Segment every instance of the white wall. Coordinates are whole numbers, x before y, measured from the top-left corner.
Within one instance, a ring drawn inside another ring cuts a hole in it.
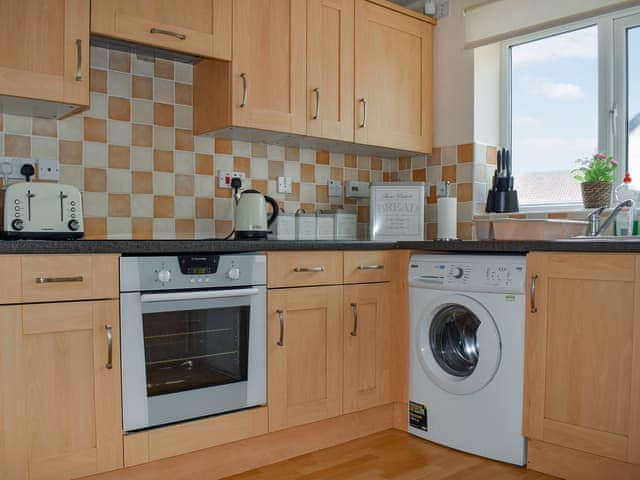
[[[497,146],[501,144],[500,135],[500,105],[502,92],[501,87],[500,69],[502,50],[500,44],[494,44],[474,49],[474,141],[481,144]]]

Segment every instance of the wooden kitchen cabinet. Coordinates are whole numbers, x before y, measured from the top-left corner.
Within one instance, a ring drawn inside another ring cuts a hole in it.
[[[232,0],[91,0],[91,33],[200,56],[225,59],[231,59],[231,28]]]
[[[624,469],[624,462],[640,464],[640,256],[612,254],[575,254],[533,253],[528,256],[527,269],[529,275],[527,311],[525,368],[524,433],[531,441],[529,451],[529,467],[568,478],[590,478],[608,462],[611,469]],[[561,450],[589,453],[579,461],[574,461]]]
[[[0,307],[0,382],[3,387],[0,396],[0,479],[65,480],[123,467],[120,382],[118,301],[102,301],[58,303]],[[112,369],[106,367],[109,351],[106,325],[111,325],[112,341]]]
[[[343,413],[348,413],[390,403],[392,399],[391,378],[391,339],[392,335],[389,302],[391,294],[390,283],[352,285],[344,287],[344,324],[343,328],[344,348],[344,376]]]
[[[307,135],[338,140],[353,141],[354,126],[353,122],[354,108],[353,104],[354,88],[354,0],[308,0],[307,31]]]
[[[268,386],[269,430],[275,431],[340,415],[342,411],[343,354],[342,319],[342,286],[326,286],[272,290],[268,292]]]
[[[420,19],[384,7],[377,2],[369,2],[365,0],[355,0],[355,142],[357,143],[430,153],[432,146],[432,99],[433,25],[424,19]]]
[[[89,107],[89,21],[90,9],[89,0],[1,0],[0,5],[0,43],[3,47],[0,51],[0,96],[4,112],[53,118],[60,118]]]

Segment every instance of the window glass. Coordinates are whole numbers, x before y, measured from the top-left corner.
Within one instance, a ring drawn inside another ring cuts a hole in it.
[[[628,86],[628,160],[629,170],[636,185],[640,180],[640,26],[632,28],[627,31]]]

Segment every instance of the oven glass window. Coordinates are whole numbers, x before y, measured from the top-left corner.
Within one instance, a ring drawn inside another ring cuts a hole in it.
[[[143,313],[143,326],[147,384],[147,393],[149,397],[195,389],[239,382],[247,380],[248,349],[250,306],[154,313]]]

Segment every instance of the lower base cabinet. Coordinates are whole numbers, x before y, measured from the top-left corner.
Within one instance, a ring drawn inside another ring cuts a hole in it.
[[[123,451],[121,421],[118,302],[113,300],[13,306],[0,307],[0,444],[0,480],[65,480],[120,468],[123,464]]]

